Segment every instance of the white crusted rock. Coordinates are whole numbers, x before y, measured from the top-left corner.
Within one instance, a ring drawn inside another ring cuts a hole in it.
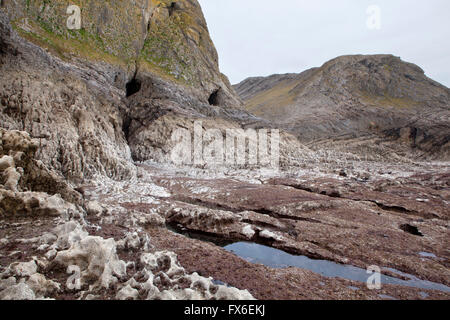
[[[16,285],[16,278],[14,277],[9,277],[9,278],[2,280],[0,280],[0,291],[1,291],[9,287]]]
[[[213,279],[203,277],[195,273],[188,275],[185,271],[179,264],[175,253],[166,251],[152,253],[141,254],[141,263],[147,268],[157,273],[156,279],[153,274],[149,272],[148,280],[143,284],[141,284],[141,288],[148,291],[147,299],[178,300],[197,300],[220,299],[231,299],[229,300],[242,299],[250,300],[254,299],[250,293],[246,290],[242,290],[225,286],[217,286],[213,283]],[[185,283],[190,283],[190,287],[182,290],[178,289],[176,283],[181,280]],[[163,281],[171,287],[160,292],[155,284],[159,285]]]
[[[14,187],[15,182],[10,181],[9,190],[0,188],[0,201],[3,212],[9,215],[24,215],[29,216],[33,215],[40,216],[52,216],[67,215],[72,212],[76,212],[76,208],[74,205],[63,200],[60,195],[56,195],[50,196],[49,194],[42,192],[16,192],[17,183]]]
[[[117,293],[116,298],[116,299],[121,300],[136,300],[139,296],[139,291],[133,288],[129,285],[127,285],[124,287]]]
[[[240,290],[236,288],[233,287],[219,286],[218,292],[214,294],[214,298],[217,300],[255,300],[255,298],[247,291],[249,290]]]
[[[100,216],[104,213],[105,209],[96,201],[89,201],[86,205],[86,211],[88,215],[99,216]]]
[[[121,249],[136,249],[140,248],[141,244],[141,241],[138,233],[136,232],[128,232],[125,237],[125,238],[117,242],[117,247]]]
[[[203,295],[199,292],[188,288],[189,289],[177,290],[166,290],[158,294],[158,299],[163,300],[190,300],[194,301],[203,300],[205,299]]]
[[[0,300],[35,300],[36,298],[34,292],[30,289],[28,285],[24,283],[19,283],[19,284],[9,287],[0,292]]]
[[[116,244],[114,239],[104,239],[99,237],[88,236],[76,242],[67,250],[58,252],[55,261],[59,264],[68,267],[74,265],[79,267],[81,271],[81,285],[90,280],[97,279],[90,289],[91,290],[98,287],[109,288],[119,281],[117,277],[122,277],[126,276],[126,263],[118,258],[116,251]]]
[[[166,221],[165,218],[158,214],[154,212],[144,214],[140,212],[135,212],[137,213],[133,215],[136,217],[136,221],[138,225],[145,226],[154,226],[158,227],[165,226]]]
[[[10,265],[9,269],[16,275],[20,277],[28,277],[36,273],[37,271],[37,266],[34,260],[27,262],[17,262]]]
[[[157,269],[160,269],[170,277],[177,275],[184,274],[185,272],[184,268],[179,265],[177,260],[177,256],[174,252],[164,251],[153,253],[148,253],[141,255],[141,263],[149,269],[153,271]]]
[[[60,284],[57,283],[51,280],[45,279],[47,278],[43,275],[38,273],[36,273],[31,276],[30,277],[26,283],[29,287],[30,288],[32,289],[36,296],[40,297],[44,297],[52,294],[60,290]]]
[[[61,198],[61,195],[57,194],[54,195],[46,198],[41,202],[41,206],[43,210],[44,210],[46,215],[55,216],[67,216],[71,213],[77,211],[75,206],[71,203],[67,202]]]
[[[117,248],[120,249],[124,249],[133,250],[142,249],[143,251],[147,251],[151,248],[150,239],[148,235],[146,234],[140,234],[137,232],[128,232],[125,237],[125,238],[117,242]]]
[[[58,238],[55,244],[56,248],[63,249],[67,249],[73,244],[88,236],[88,233],[84,230],[80,224],[74,221],[71,221],[66,223],[55,228],[54,231]]]
[[[48,251],[47,251],[44,256],[50,261],[51,260],[55,257],[57,253],[56,249],[52,249]]]
[[[268,230],[264,230],[259,233],[260,238],[261,237],[270,240],[274,240],[278,241],[282,240],[282,237],[279,235],[275,234],[275,233]]]
[[[255,231],[253,229],[250,225],[246,225],[242,230],[242,234],[248,239],[250,239],[255,235]]]
[[[18,184],[21,177],[21,175],[16,168],[12,167],[8,167],[3,173],[4,178],[5,182],[4,185],[7,190],[12,190],[10,191],[17,192],[18,190]]]
[[[6,169],[11,167],[15,167],[15,163],[13,157],[6,155],[5,155],[1,158],[0,159],[0,171],[2,171],[6,170]]]

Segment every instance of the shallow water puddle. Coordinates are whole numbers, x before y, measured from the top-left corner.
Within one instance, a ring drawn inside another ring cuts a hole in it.
[[[227,251],[231,252],[252,263],[259,263],[274,268],[298,267],[304,269],[317,273],[329,278],[337,277],[362,282],[366,282],[369,276],[366,270],[350,265],[343,265],[333,262],[325,260],[314,260],[304,256],[296,256],[277,249],[254,243],[241,242],[237,242],[224,247]],[[424,289],[438,290],[446,292],[450,292],[450,287],[438,283],[434,283],[429,281],[421,280],[412,275],[401,273],[411,279],[409,280],[404,280],[384,275],[380,276],[382,284],[389,284],[413,287]]]
[[[437,258],[437,256],[432,253],[426,252],[419,252],[419,255],[423,257],[430,258]]]

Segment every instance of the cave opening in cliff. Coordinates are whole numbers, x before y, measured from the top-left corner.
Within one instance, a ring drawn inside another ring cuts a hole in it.
[[[169,17],[171,17],[175,11],[176,10],[178,9],[178,4],[176,2],[172,2],[168,8],[169,12]]]
[[[140,91],[141,87],[141,81],[135,78],[134,78],[126,84],[126,97],[129,97],[135,94]]]
[[[423,235],[416,226],[413,226],[408,224],[404,224],[400,226],[400,229],[404,231],[413,235],[423,237]]]
[[[211,94],[208,100],[209,104],[215,106],[219,106],[220,103],[219,98],[220,89],[217,89]]]

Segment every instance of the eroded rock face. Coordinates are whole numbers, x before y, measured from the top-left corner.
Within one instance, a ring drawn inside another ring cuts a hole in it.
[[[170,251],[148,252],[141,253],[137,261],[124,261],[119,258],[118,251],[148,250],[149,246],[142,246],[138,243],[133,245],[128,242],[130,235],[123,240],[128,246],[122,246],[118,250],[118,245],[113,238],[108,239],[88,235],[81,225],[72,221],[55,228],[52,232],[57,237],[47,238],[49,246],[58,254],[44,257],[40,260],[21,263],[13,263],[0,274],[0,299],[9,300],[32,300],[36,298],[45,298],[57,296],[63,292],[80,294],[80,298],[105,298],[105,290],[111,290],[118,293],[111,297],[122,300],[135,299],[161,299],[165,300],[180,299],[202,300],[207,299],[253,299],[252,295],[247,291],[221,285],[215,285],[212,278],[201,277],[197,273],[189,274],[178,262],[176,254]],[[61,283],[48,279],[44,275],[37,272],[41,269],[48,274],[57,269],[66,281]],[[30,242],[38,242],[38,239],[31,239]],[[64,276],[65,269],[69,274]],[[20,279],[17,285],[15,279]]]
[[[39,162],[34,159],[38,146],[26,132],[1,130],[1,153],[8,153],[0,158],[0,166],[4,182],[0,185],[1,233],[0,252],[0,300],[27,300],[57,298],[63,295],[81,299],[222,299],[254,299],[248,291],[214,284],[212,278],[201,277],[196,273],[189,273],[178,263],[176,254],[170,251],[154,251],[149,236],[141,227],[161,227],[165,220],[154,212],[143,215],[138,212],[116,211],[115,207],[108,203],[102,204],[97,201],[80,202],[78,206],[65,200],[59,195],[32,191],[36,179],[54,177],[53,184],[64,181],[67,200],[77,193],[63,180],[58,180],[56,174],[49,171]],[[145,181],[143,190],[164,196],[170,195],[162,188]],[[114,224],[123,222],[126,227],[120,231],[114,229]],[[113,228],[113,237],[107,237],[109,228]],[[16,262],[16,254],[21,257]],[[8,230],[5,239],[4,230]],[[48,186],[49,192],[53,186]],[[20,223],[13,222],[22,219]],[[22,251],[12,251],[17,248]]]
[[[389,55],[358,55],[338,57],[326,63],[322,67],[308,70],[300,74],[275,75],[264,78],[249,78],[234,87],[245,102],[247,110],[273,122],[293,132],[302,142],[313,143],[315,149],[326,148],[349,151],[356,154],[370,157],[375,154],[380,154],[385,158],[390,158],[391,152],[402,156],[409,154],[416,158],[449,159],[449,142],[450,93],[449,89],[426,77],[422,69],[413,64],[404,62],[397,57]]]
[[[28,133],[19,131],[11,131],[0,129],[1,140],[0,159],[0,172],[2,176],[0,187],[0,214],[7,216],[39,216],[43,215],[54,216],[68,216],[77,210],[75,204],[82,204],[81,195],[74,190],[64,179],[48,169],[40,162],[34,159],[38,147],[37,142],[31,139]]]
[[[1,103],[0,124],[4,129],[26,131],[33,140],[35,151],[40,147],[36,157],[61,176],[77,182],[98,173],[119,179],[131,176],[133,172],[133,165],[129,163],[131,159],[130,152],[122,130],[121,108],[125,108],[121,100],[121,91],[113,86],[108,76],[116,68],[110,65],[100,63],[95,69],[91,63],[69,64],[49,54],[44,50],[24,40],[12,31],[1,35],[2,39],[14,46],[17,51],[16,55],[7,53],[1,57],[4,61],[0,67],[3,76],[0,81],[1,93]],[[0,13],[2,22],[6,27],[9,23],[2,8]]]
[[[178,1],[174,10],[170,1],[140,1],[123,4],[106,2],[81,2],[83,27],[80,31],[69,31],[66,27],[67,16],[63,14],[70,2],[50,1],[41,5],[40,1],[6,3],[4,8],[20,36],[39,46],[35,46],[18,36],[10,27],[6,17],[2,15],[3,41],[16,49],[15,55],[8,51],[1,57],[6,61],[1,67],[3,77],[0,83],[2,89],[0,123],[4,128],[26,131],[32,136],[39,139],[40,151],[37,156],[46,165],[75,183],[79,183],[98,174],[107,176],[117,180],[130,178],[135,172],[132,160],[154,160],[166,162],[170,159],[169,151],[174,147],[170,137],[175,130],[198,119],[205,119],[213,127],[221,127],[216,118],[227,128],[241,127],[245,123],[262,122],[242,109],[242,104],[226,78],[219,71],[216,51],[211,41],[199,4],[195,1]]]

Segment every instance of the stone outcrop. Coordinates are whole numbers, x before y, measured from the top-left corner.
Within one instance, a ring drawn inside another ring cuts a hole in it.
[[[42,162],[35,159],[35,154],[38,149],[38,143],[29,137],[29,133],[18,131],[8,131],[0,128],[1,143],[0,156],[0,171],[1,175],[0,190],[0,215],[12,216],[23,215],[27,216],[40,215],[61,216],[59,215],[69,216],[72,212],[76,211],[76,205],[82,205],[82,200],[81,195],[77,192],[61,177],[47,168]]]
[[[361,155],[386,154],[385,158],[389,158],[389,154],[396,153],[401,156],[408,155],[418,159],[449,159],[449,145],[450,89],[426,77],[423,70],[414,64],[403,62],[400,58],[389,55],[357,55],[339,57],[326,63],[322,67],[311,69],[299,74],[274,75],[269,77],[250,78],[234,86],[244,101],[247,110],[280,126],[294,133],[299,140],[310,145],[314,148],[334,148],[349,151]],[[372,146],[380,144],[379,148]]]
[[[1,104],[0,125],[10,130],[22,130],[39,139],[40,147],[38,158],[76,184],[100,174],[119,180],[132,177],[135,172],[132,160],[158,160],[167,163],[172,145],[170,138],[172,132],[197,119],[208,121],[214,126],[221,127],[216,121],[222,122],[224,127],[237,127],[264,122],[241,109],[242,105],[226,77],[219,72],[217,53],[210,39],[205,21],[199,5],[196,1],[178,1],[173,8],[170,1],[107,2],[80,2],[82,29],[69,31],[66,26],[68,1],[50,1],[43,3],[39,1],[6,1],[1,14],[2,40],[6,45],[2,55]],[[10,26],[4,12],[8,15],[14,30]]]

